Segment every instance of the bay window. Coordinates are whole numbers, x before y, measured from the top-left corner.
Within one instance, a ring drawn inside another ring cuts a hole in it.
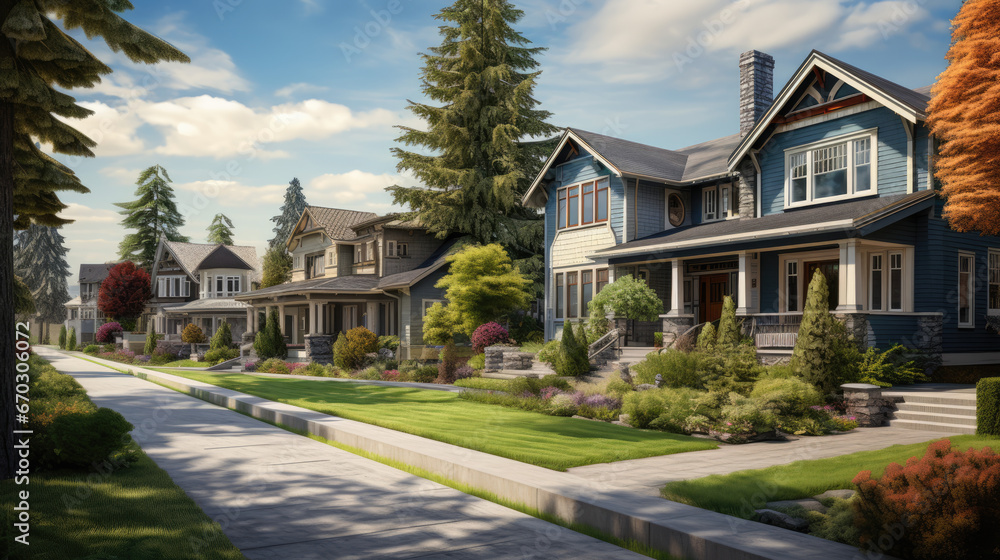
[[[609,194],[609,178],[604,178],[595,181],[591,181],[558,189],[557,194],[556,214],[557,228],[562,229],[592,224],[608,220],[609,210],[608,204]]]
[[[188,297],[190,294],[190,281],[185,277],[161,277],[157,279],[157,293],[158,297]]]
[[[818,203],[871,194],[875,185],[875,172],[872,151],[877,142],[875,129],[791,149],[786,151],[786,207]]]

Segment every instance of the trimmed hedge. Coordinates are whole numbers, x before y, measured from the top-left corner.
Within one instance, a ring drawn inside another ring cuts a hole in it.
[[[984,435],[1000,436],[1000,377],[982,378],[977,384],[977,434]]]

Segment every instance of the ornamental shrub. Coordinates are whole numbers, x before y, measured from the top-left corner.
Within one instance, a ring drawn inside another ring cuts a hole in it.
[[[590,365],[587,346],[581,343],[571,323],[566,323],[563,329],[559,351],[554,367],[557,374],[561,376],[575,377],[589,373]]]
[[[213,335],[210,342],[210,349],[215,350],[224,349],[228,349],[232,347],[232,331],[227,321],[223,320],[219,327]]]
[[[91,413],[72,413],[57,417],[48,428],[47,433],[57,453],[59,464],[77,467],[89,467],[93,464],[102,462],[129,445],[132,441],[129,433],[134,427],[119,412],[106,408],[100,408]]]
[[[61,325],[58,340],[58,347],[61,349],[66,349],[67,335],[67,330],[65,325]]]
[[[856,522],[861,534],[860,543],[862,550],[876,550],[882,554],[918,560],[996,558],[1000,549],[1000,531],[996,531],[996,521],[1000,516],[1000,456],[988,447],[978,450],[972,449],[962,452],[952,448],[950,440],[946,439],[930,444],[923,458],[911,457],[904,467],[894,462],[889,465],[880,479],[873,478],[869,470],[861,471],[853,481],[858,490],[856,502]]]
[[[143,352],[146,355],[151,355],[155,353],[158,342],[162,337],[156,333],[152,322],[150,320]]]
[[[560,340],[553,339],[543,345],[541,349],[537,352],[536,357],[539,361],[554,365],[558,357],[561,344]]]
[[[471,358],[467,361],[467,365],[474,370],[483,370],[485,367],[485,354],[477,354]]]
[[[663,338],[664,332],[653,332],[654,340],[654,348],[663,348]]]
[[[786,379],[763,379],[756,382],[750,394],[750,398],[760,404],[762,408],[777,410],[781,416],[801,416],[807,414],[812,406],[817,406],[823,403],[823,397],[815,387],[798,378],[790,378]]]
[[[442,351],[442,359],[438,366],[438,375],[434,383],[443,384],[452,384],[457,380],[456,372],[459,367],[457,349],[453,342],[448,342]]]
[[[509,342],[510,338],[507,329],[495,322],[489,322],[481,325],[473,332],[471,339],[472,347],[475,354],[483,353],[486,347]]]
[[[638,383],[653,384],[657,374],[662,375],[663,387],[675,387],[704,388],[704,382],[700,373],[702,369],[703,356],[698,353],[686,353],[673,349],[669,349],[658,353],[651,353],[641,362],[634,366],[636,377]]]
[[[72,351],[76,349],[77,344],[77,340],[75,328],[70,328],[67,337],[66,350]]]
[[[286,363],[282,359],[274,358],[270,358],[256,364],[255,372],[278,374],[290,374],[290,369]]]
[[[899,385],[906,385],[927,380],[926,376],[915,366],[913,361],[907,359],[906,354],[909,350],[900,344],[896,344],[887,350],[882,352],[873,347],[869,347],[861,357],[858,366],[858,381],[884,387],[891,387]]]
[[[699,335],[698,335],[696,347],[698,351],[705,352],[712,352],[716,348],[717,342],[717,330],[713,323],[707,323],[702,329]]]
[[[86,354],[92,355],[96,355],[100,350],[100,346],[92,344],[85,347],[82,351]]]
[[[977,434],[984,435],[1000,436],[1000,377],[982,378],[977,384]]]
[[[378,337],[378,346],[379,350],[386,349],[392,351],[394,354],[398,348],[400,344],[400,340],[398,336],[394,335],[385,335]]]
[[[437,368],[432,365],[423,365],[418,367],[410,373],[410,376],[414,382],[425,383],[432,383],[436,378],[438,374]]]
[[[826,394],[837,392],[841,384],[851,381],[856,377],[859,352],[848,336],[845,325],[829,312],[829,290],[825,275],[821,272],[816,272],[810,282],[801,323],[795,347],[789,364],[796,374],[817,387]]]
[[[285,358],[287,355],[287,345],[284,338],[280,330],[279,318],[277,310],[273,310],[267,315],[264,328],[256,334],[254,344],[254,349],[260,359],[265,360],[272,358]]]
[[[183,329],[181,338],[183,342],[191,344],[204,343],[206,339],[204,333],[200,327],[192,323],[190,323]]]
[[[651,423],[667,411],[666,403],[660,390],[647,390],[634,392],[625,395],[622,407],[622,412],[627,415],[629,425],[640,429],[649,427]]]
[[[334,362],[337,367],[345,370],[352,371],[363,367],[366,355],[377,352],[379,347],[378,337],[365,327],[357,327],[342,334],[334,345]]]
[[[232,348],[219,348],[217,349],[207,351],[204,355],[204,361],[209,363],[216,364],[239,357],[239,350]]]
[[[115,334],[123,332],[123,328],[119,322],[108,322],[99,327],[95,337],[96,342],[103,344],[114,343],[115,341]]]

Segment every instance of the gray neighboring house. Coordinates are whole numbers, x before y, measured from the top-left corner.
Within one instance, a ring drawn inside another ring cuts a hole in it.
[[[153,297],[147,309],[147,319],[153,321],[156,332],[165,335],[166,340],[180,340],[183,328],[191,323],[199,326],[207,337],[211,337],[223,320],[230,324],[234,342],[238,342],[247,328],[247,304],[233,299],[260,284],[261,266],[255,247],[173,242],[161,240],[156,253],[151,278]]]
[[[287,247],[293,258],[291,282],[242,294],[234,299],[254,307],[246,314],[253,333],[263,327],[266,314],[273,309],[279,313],[282,332],[291,345],[289,359],[325,361],[323,348],[340,333],[362,325],[378,335],[396,335],[400,337],[399,356],[405,359],[418,356],[423,347],[422,323],[425,310],[435,302],[444,301],[444,291],[433,286],[447,272],[447,257],[462,245],[458,239],[439,239],[415,222],[402,220],[393,214],[380,217],[368,212],[308,206],[288,239]]]
[[[75,297],[65,304],[67,311],[65,325],[67,331],[72,328],[76,331],[78,344],[82,345],[94,342],[96,331],[105,321],[104,315],[97,306],[98,296],[100,285],[107,276],[110,269],[117,264],[113,262],[100,264],[81,264],[79,271],[79,296]]]

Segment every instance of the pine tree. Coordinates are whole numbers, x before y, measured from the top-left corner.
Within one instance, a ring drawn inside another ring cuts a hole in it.
[[[166,170],[158,165],[153,165],[140,173],[136,183],[138,187],[134,194],[140,198],[134,201],[114,204],[124,210],[118,212],[125,217],[120,224],[137,232],[127,234],[119,246],[120,259],[135,261],[141,268],[150,269],[154,260],[158,244],[161,238],[171,241],[187,242],[188,238],[179,233],[178,228],[184,225],[184,219],[177,208],[172,188],[169,184],[171,180]]]
[[[70,298],[67,286],[67,277],[71,276],[66,258],[67,249],[63,246],[65,240],[55,227],[33,225],[18,233],[15,245],[14,266],[15,272],[29,288],[39,320],[48,328],[48,324],[58,322],[65,318],[65,304]],[[47,331],[39,333],[41,340],[48,339],[49,335]]]
[[[1000,104],[1000,23],[1000,4],[993,0],[966,0],[952,23],[952,44],[946,57],[950,63],[933,87],[933,95],[928,108],[928,122],[934,135],[942,141],[940,154],[935,158],[935,177],[943,184],[942,193],[947,200],[945,213],[951,227],[959,231],[979,231],[988,235],[1000,235],[1000,114],[997,109]]]
[[[261,288],[265,288],[282,284],[291,280],[292,257],[287,251],[284,246],[279,246],[269,248],[265,254],[262,265],[262,275]]]
[[[232,347],[232,334],[231,329],[227,321],[223,320],[219,327],[213,335],[210,341],[210,350],[223,349],[227,349]]]
[[[232,230],[233,224],[231,220],[222,213],[216,215],[207,230],[209,234],[206,240],[210,243],[229,245],[233,245],[233,234]]]
[[[527,46],[530,42],[512,27],[524,14],[506,0],[459,0],[435,16],[444,23],[439,29],[444,41],[423,55],[424,65],[421,77],[423,94],[441,106],[410,102],[409,110],[426,123],[426,131],[402,125],[398,142],[406,147],[393,148],[398,170],[411,172],[424,186],[390,186],[395,204],[411,208],[410,214],[435,234],[459,233],[471,235],[481,244],[500,243],[516,261],[522,272],[530,273],[538,285],[543,241],[542,215],[521,205],[522,198],[555,144],[549,140],[534,141],[552,136],[559,130],[546,122],[551,113],[537,109],[533,91],[540,73],[535,57],[545,49]],[[408,150],[411,146],[422,150],[423,154]]]
[[[68,222],[56,215],[66,207],[58,198],[58,191],[89,192],[71,170],[43,152],[36,146],[35,139],[51,146],[56,153],[92,157],[93,141],[56,117],[81,118],[91,115],[91,111],[77,104],[64,90],[95,85],[112,70],[52,22],[57,20],[67,29],[81,29],[88,37],[101,36],[113,51],[122,52],[134,62],[153,63],[163,60],[188,61],[186,56],[165,42],[128,23],[117,14],[132,8],[130,3],[122,1],[109,2],[93,0],[0,0],[0,209],[0,247],[13,247],[13,227],[24,229],[31,223],[58,227]],[[5,406],[0,417],[0,479],[12,478],[17,460],[12,439],[15,422],[13,407]],[[0,324],[12,326],[14,319],[13,255],[11,251],[0,251]],[[6,366],[14,362],[14,328],[0,329],[0,363],[5,365],[0,392],[0,401],[14,402],[14,371]]]
[[[143,353],[150,356],[153,355],[157,348],[157,344],[160,339],[155,330],[153,321],[149,321],[147,332],[146,341],[145,341]]]
[[[697,338],[696,346],[699,351],[704,352],[714,352],[717,346],[718,334],[717,330],[713,323],[709,321],[702,329]]]
[[[61,325],[60,330],[58,337],[58,346],[61,350],[66,348],[68,333],[65,324]]]
[[[298,178],[293,178],[289,183],[285,193],[284,202],[280,209],[280,214],[271,218],[275,225],[272,231],[276,235],[268,242],[271,249],[278,247],[284,248],[287,241],[295,225],[299,220],[307,205],[306,199]]]

